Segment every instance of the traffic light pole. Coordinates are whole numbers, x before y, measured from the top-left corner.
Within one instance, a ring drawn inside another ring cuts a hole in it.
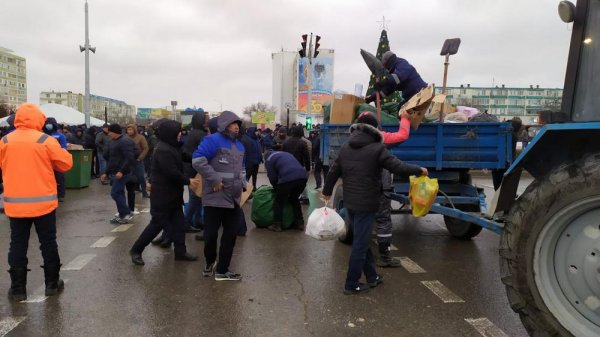
[[[309,43],[308,62],[306,66],[307,68],[307,79],[306,77],[308,87],[307,90],[307,115],[310,116],[312,111],[312,67],[313,47],[312,42],[313,36],[313,35],[311,32]]]

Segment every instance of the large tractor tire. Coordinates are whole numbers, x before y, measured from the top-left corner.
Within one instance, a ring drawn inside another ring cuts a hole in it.
[[[343,196],[343,185],[340,184],[336,187],[333,200],[333,206],[341,217],[344,219],[346,230],[345,234],[344,234],[337,239],[344,244],[351,245],[353,241],[353,233],[352,228],[349,224],[348,216],[347,211],[344,207]]]
[[[519,315],[530,336],[600,336],[600,153],[587,156],[575,162],[559,166],[544,177],[533,182],[511,208],[508,221],[501,237],[500,262],[502,277],[511,306]]]

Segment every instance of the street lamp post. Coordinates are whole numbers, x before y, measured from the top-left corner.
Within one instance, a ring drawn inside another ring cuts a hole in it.
[[[86,127],[90,127],[90,112],[89,108],[90,92],[90,86],[89,63],[89,51],[95,53],[96,49],[95,47],[91,47],[89,41],[89,32],[88,9],[88,4],[86,0],[85,7],[85,45],[80,47],[80,52],[85,52],[85,92],[84,107],[85,121]]]

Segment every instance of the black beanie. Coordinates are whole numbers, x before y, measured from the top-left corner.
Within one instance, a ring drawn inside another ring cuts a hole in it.
[[[120,125],[115,123],[108,126],[108,132],[112,132],[114,133],[121,134],[122,132],[121,126]]]
[[[361,123],[370,125],[376,128],[378,127],[378,122],[376,117],[371,113],[367,111],[362,113],[361,113],[358,119],[357,118],[357,123]]]

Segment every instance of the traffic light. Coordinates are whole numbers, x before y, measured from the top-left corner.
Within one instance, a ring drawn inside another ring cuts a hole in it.
[[[321,38],[319,35],[316,35],[315,46],[314,52],[314,56],[312,57],[316,58],[319,53],[319,51],[318,49],[320,46],[319,42]]]
[[[307,40],[308,36],[309,35],[305,34],[301,36],[303,41],[301,44],[302,47],[300,51],[299,52],[300,57],[302,58],[306,57],[306,52]]]
[[[312,117],[306,117],[305,122],[305,128],[308,130],[312,130]]]

